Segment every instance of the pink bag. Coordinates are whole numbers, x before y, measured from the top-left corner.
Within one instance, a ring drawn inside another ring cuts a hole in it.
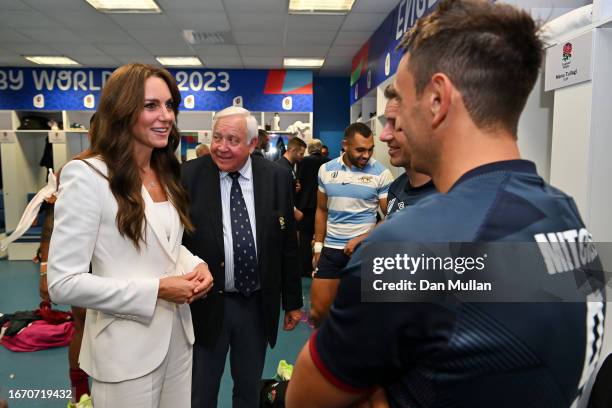
[[[1,339],[0,343],[10,350],[16,352],[30,352],[55,347],[60,347],[67,346],[70,342],[74,333],[74,325],[72,321],[59,324],[50,324],[42,320],[37,320],[12,337],[5,336]]]

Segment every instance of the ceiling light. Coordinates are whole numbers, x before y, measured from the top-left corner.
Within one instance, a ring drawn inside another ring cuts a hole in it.
[[[351,9],[355,0],[289,0],[289,14],[347,14]]]
[[[284,58],[283,64],[285,68],[319,68],[324,64],[324,59],[320,58]]]
[[[76,66],[80,66],[81,64],[67,57],[61,56],[24,56],[24,58],[28,60],[37,64],[44,65],[48,65],[67,66],[71,65]]]
[[[105,13],[161,13],[160,7],[156,4],[154,0],[86,0],[89,4],[98,10]]]
[[[156,57],[157,61],[161,64],[165,66],[181,67],[192,66],[201,66],[203,65],[201,61],[198,57]]]

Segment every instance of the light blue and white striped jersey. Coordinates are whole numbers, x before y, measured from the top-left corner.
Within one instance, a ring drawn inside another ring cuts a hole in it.
[[[318,175],[319,190],[327,195],[327,205],[328,211],[327,228],[324,246],[338,249],[342,249],[350,239],[367,232],[376,224],[376,211],[379,204],[379,199],[386,198],[389,186],[394,179],[389,170],[372,158],[363,169],[346,165],[341,155],[337,160],[333,160],[321,166]]]

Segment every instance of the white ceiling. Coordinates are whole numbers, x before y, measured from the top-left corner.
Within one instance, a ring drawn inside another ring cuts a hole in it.
[[[163,14],[108,14],[100,13],[83,0],[0,0],[0,66],[35,66],[21,55],[65,55],[88,67],[112,67],[134,61],[157,64],[154,56],[174,56],[197,55],[209,68],[282,68],[282,57],[304,57],[327,58],[319,75],[349,75],[352,58],[363,44],[380,25],[399,0],[357,0],[349,15],[288,15],[288,0],[156,0],[163,10]],[[182,30],[227,33],[230,42],[222,45],[190,45],[182,38]]]

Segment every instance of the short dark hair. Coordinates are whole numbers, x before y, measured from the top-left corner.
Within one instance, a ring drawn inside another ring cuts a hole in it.
[[[344,139],[348,141],[353,139],[356,133],[360,134],[366,138],[372,137],[372,131],[368,126],[360,122],[356,122],[351,124],[345,129],[344,134]]]
[[[327,145],[323,145],[322,144],[321,149],[328,149],[329,150],[328,146]]]
[[[287,150],[292,149],[306,148],[307,146],[305,142],[303,140],[296,136],[295,136],[289,140],[287,144]]]
[[[461,93],[467,110],[475,124],[482,128],[501,125],[515,133],[520,115],[537,78],[543,55],[543,44],[538,34],[540,28],[528,13],[509,5],[480,0],[442,0],[436,10],[428,16],[420,19],[414,27],[407,32],[399,46],[410,55],[409,68],[414,77],[416,92],[419,97],[434,74],[438,72],[446,74]]]
[[[384,92],[384,94],[385,98],[389,100],[398,98],[398,94],[393,84],[389,84],[385,87]]]
[[[268,132],[262,129],[258,129],[258,135],[257,137],[258,139],[256,147],[257,148],[264,150],[267,146],[268,142]]]

